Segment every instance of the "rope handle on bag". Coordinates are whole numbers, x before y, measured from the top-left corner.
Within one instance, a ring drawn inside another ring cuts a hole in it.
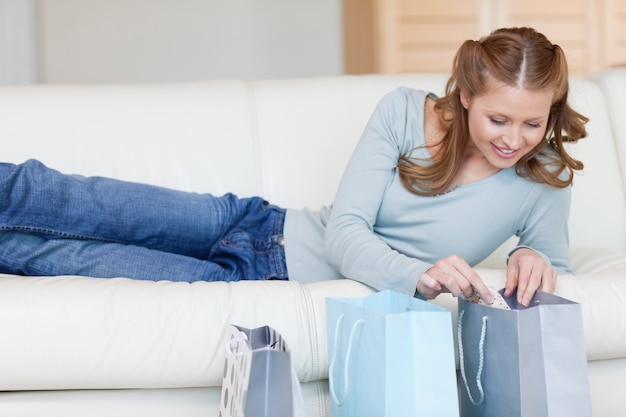
[[[349,384],[349,364],[352,352],[352,348],[355,335],[359,327],[364,324],[364,320],[359,318],[353,325],[349,337],[343,373],[344,373],[343,395],[341,399],[338,398],[335,390],[333,376],[335,363],[337,356],[339,334],[339,330],[346,314],[341,314],[338,318],[336,323],[333,347],[333,352],[329,366],[329,390],[333,400],[338,405],[342,405],[344,402],[348,394]]]
[[[488,318],[487,316],[482,316],[482,325],[479,346],[479,364],[476,379],[476,383],[480,396],[480,400],[474,400],[473,396],[472,396],[465,372],[463,347],[462,340],[462,321],[465,310],[461,310],[458,319],[458,334],[459,358],[461,374],[469,399],[473,405],[480,405],[484,400],[485,396],[481,381],[484,362],[484,345],[486,333],[486,326]]]
[[[232,354],[238,356],[244,354],[239,349],[239,343],[248,343],[248,338],[245,333],[239,332],[238,334],[227,341],[226,346],[227,354]]]

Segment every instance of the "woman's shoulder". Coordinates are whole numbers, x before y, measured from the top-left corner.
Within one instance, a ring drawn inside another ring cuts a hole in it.
[[[388,149],[398,156],[424,144],[424,114],[425,102],[428,92],[404,87],[398,87],[385,94],[372,114],[361,138],[362,143],[376,144],[386,147],[391,144],[393,146]]]
[[[535,210],[539,212],[543,212],[543,208],[552,206],[561,207],[568,204],[571,197],[571,187],[560,188],[552,186],[544,182],[539,182],[518,174],[515,167],[511,167],[502,170],[484,181],[488,187],[490,195],[499,195],[502,202],[507,201],[519,208],[520,212],[530,213]]]
[[[405,86],[400,86],[385,94],[382,101],[392,102],[403,103],[411,102],[419,104],[423,107],[424,102],[427,96],[432,95],[432,93],[427,91],[413,88]]]
[[[420,119],[423,117],[426,98],[432,94],[426,91],[402,86],[394,89],[386,93],[380,101],[377,107],[376,113],[378,113],[387,120],[400,120],[407,121],[415,119]]]
[[[571,174],[571,170],[568,170],[562,156],[550,145],[546,145],[535,157],[535,159],[541,166],[543,170],[550,175],[554,175],[561,181],[567,181]]]

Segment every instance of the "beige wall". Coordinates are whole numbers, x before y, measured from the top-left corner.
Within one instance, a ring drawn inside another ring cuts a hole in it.
[[[182,81],[226,77],[235,77],[247,79],[260,78],[335,75],[343,72],[343,56],[340,0],[39,0],[39,81],[47,83],[113,83]]]

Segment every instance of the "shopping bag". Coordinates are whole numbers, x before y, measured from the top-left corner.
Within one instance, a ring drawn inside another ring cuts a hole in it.
[[[298,378],[291,364],[291,354],[283,337],[274,329],[268,326],[251,329],[231,325],[228,339],[222,387],[219,417],[305,417],[304,403]]]
[[[326,298],[326,309],[329,358],[329,383],[332,417],[458,417],[459,411],[454,356],[452,321],[450,312],[434,304],[392,291],[387,290],[362,298]]]
[[[461,417],[547,417],[591,417],[591,405],[580,304],[538,290],[527,308],[517,303],[515,294],[504,298],[510,309],[500,309],[467,301],[459,296],[458,338],[461,380]]]

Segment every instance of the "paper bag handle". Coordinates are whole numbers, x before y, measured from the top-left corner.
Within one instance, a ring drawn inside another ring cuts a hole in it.
[[[237,355],[241,355],[244,353],[239,350],[239,343],[248,343],[248,338],[245,333],[239,331],[238,334],[227,341],[226,346],[227,354]]]
[[[460,368],[461,374],[469,399],[473,405],[479,405],[483,402],[485,397],[481,379],[484,362],[484,344],[486,333],[486,326],[488,318],[487,316],[482,316],[482,325],[479,346],[479,364],[477,372],[476,381],[477,388],[480,395],[480,399],[476,400],[473,398],[467,379],[465,371],[462,338],[462,321],[465,310],[461,310],[458,319],[458,333],[457,335],[458,339]]]
[[[340,400],[338,397],[335,390],[333,377],[335,364],[337,355],[339,334],[339,330],[346,314],[341,314],[338,318],[336,323],[334,340],[333,345],[333,352],[329,366],[329,390],[334,402],[338,405],[342,405],[347,397],[349,386],[349,364],[352,353],[353,342],[358,328],[364,324],[364,320],[362,319],[356,320],[352,327],[349,337],[343,373],[344,373],[344,386],[342,398]]]

